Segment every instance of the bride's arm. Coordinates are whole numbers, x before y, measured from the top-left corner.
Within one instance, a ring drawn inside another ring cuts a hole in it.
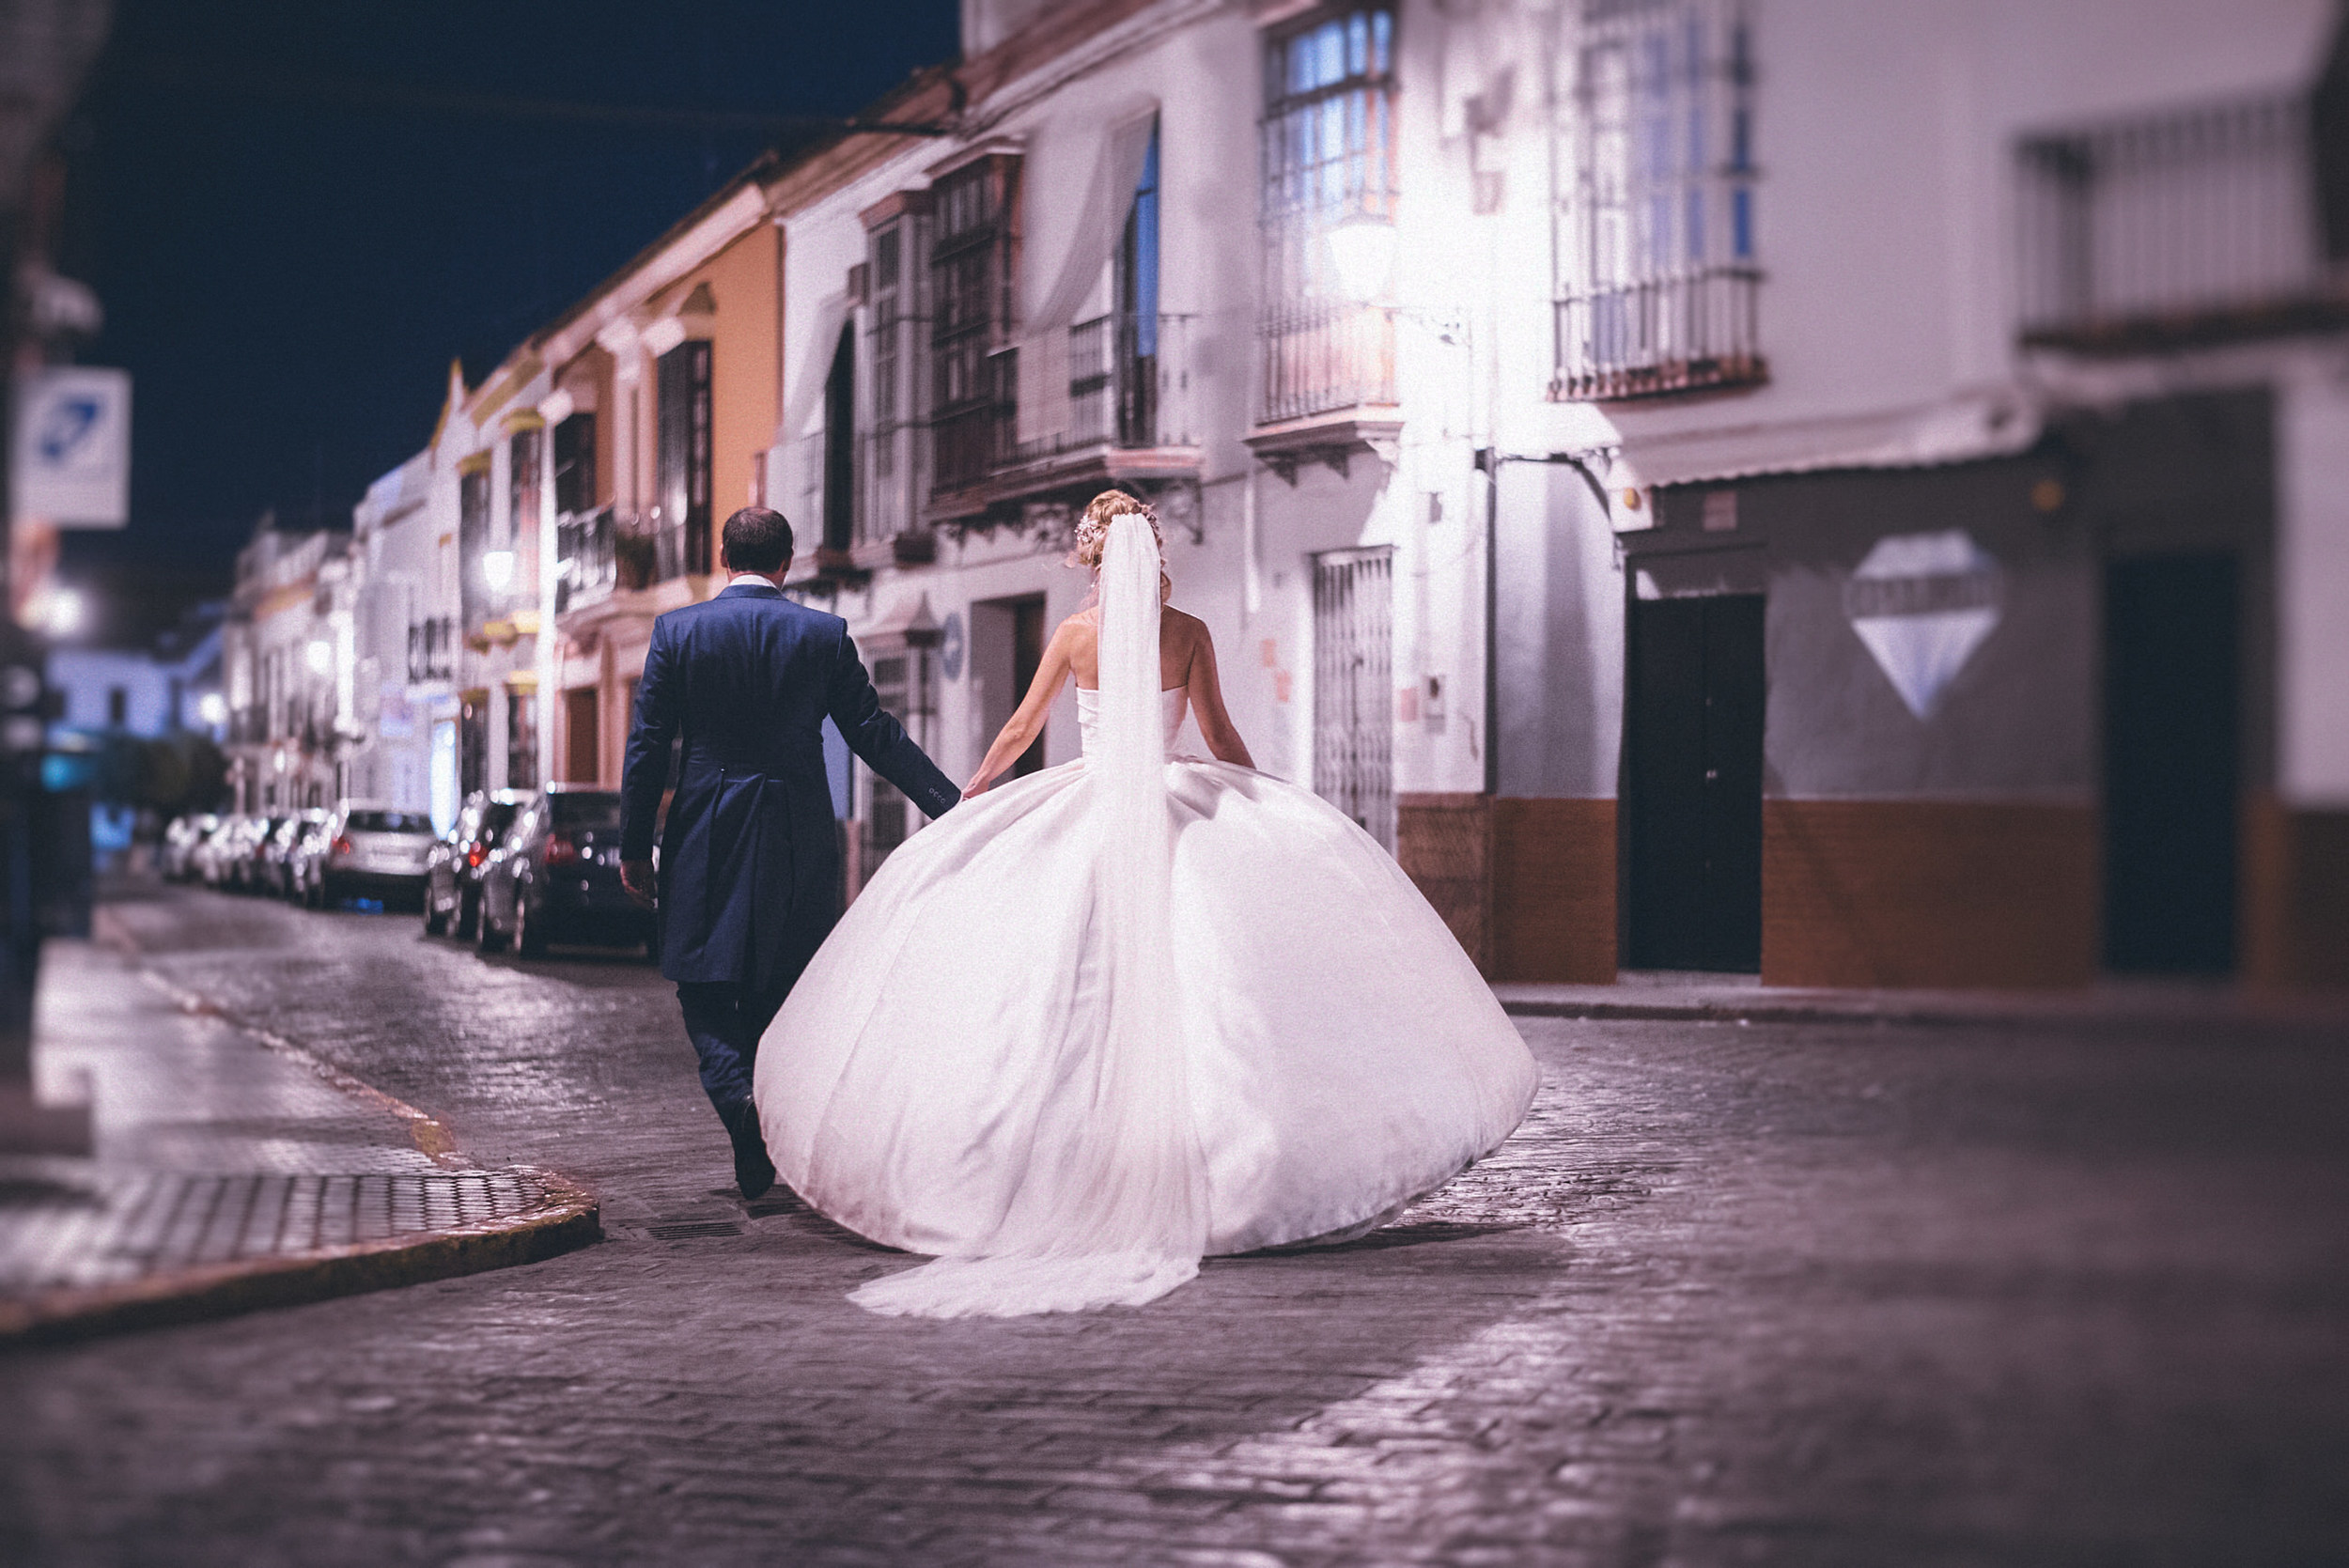
[[[1255,766],[1222,701],[1211,636],[1203,623],[1197,623],[1188,685],[1190,705],[1205,741],[1216,759],[1252,769]]]
[[[966,800],[983,791],[1028,749],[1043,726],[1050,708],[1070,673],[1070,622],[1064,622],[1048,644],[1036,675],[1022,703],[1001,731],[962,793]]]

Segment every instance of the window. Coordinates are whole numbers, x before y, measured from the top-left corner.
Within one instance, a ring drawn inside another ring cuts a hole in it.
[[[688,340],[658,359],[657,509],[663,533],[682,533],[683,570],[706,575],[711,568],[711,344],[703,340]]]
[[[558,515],[583,514],[593,509],[597,500],[596,414],[591,411],[574,413],[561,422],[552,432],[554,507]]]
[[[1564,182],[1557,202],[1556,397],[1569,399],[1622,398],[1759,381],[1766,376],[1756,336],[1755,178],[1750,29],[1741,0],[1583,0],[1579,36],[1563,56],[1573,78],[1559,98],[1566,108],[1557,165]]]
[[[909,801],[892,784],[868,770],[869,788],[861,871],[867,881],[884,861],[908,837]],[[875,657],[871,666],[872,679],[882,707],[904,722],[907,716],[909,688],[907,654]]]
[[[891,198],[890,211],[869,231],[866,270],[868,287],[864,322],[867,338],[869,427],[859,529],[863,538],[893,538],[920,525],[919,474],[923,468],[921,442],[926,438],[926,386],[925,278],[919,258],[926,254],[931,228],[926,193],[904,193]]]
[[[537,706],[536,692],[509,689],[507,695],[507,728],[506,788],[528,788],[538,784]]]
[[[934,194],[937,233],[931,256],[935,485],[941,491],[970,484],[987,475],[1000,453],[1010,452],[1016,438],[1017,351],[1010,346],[1015,321],[1013,292],[1017,257],[1019,160],[988,155],[941,179]]]
[[[516,567],[521,565],[520,550],[525,537],[535,544],[541,517],[543,429],[532,428],[514,432],[509,441],[509,502],[506,549],[517,551]],[[529,589],[518,570],[510,581],[513,591],[526,598]]]
[[[1265,316],[1260,324],[1260,421],[1270,423],[1362,404],[1394,402],[1392,321],[1385,310],[1350,302],[1336,287],[1329,232],[1350,220],[1392,220],[1395,198],[1392,114],[1393,12],[1385,8],[1361,8],[1336,14],[1319,13],[1298,28],[1268,36],[1265,47],[1265,115],[1261,133]]]
[[[489,547],[490,517],[490,476],[486,458],[459,477],[459,552],[465,570],[460,580],[460,609],[467,629],[477,627],[486,616],[489,595],[480,559]]]
[[[824,456],[822,499],[822,546],[830,551],[846,552],[852,547],[856,536],[855,455],[855,334],[852,326],[844,325],[838,337],[825,388]]]

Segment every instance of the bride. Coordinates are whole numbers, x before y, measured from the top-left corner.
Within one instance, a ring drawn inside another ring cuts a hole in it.
[[[1224,707],[1206,627],[1168,608],[1157,520],[1140,501],[1112,490],[1087,507],[1072,561],[1097,573],[1097,603],[1056,630],[1033,686],[971,782],[964,804],[898,847],[845,915],[770,1027],[755,1059],[755,1099],[778,1174],[810,1204],[865,1237],[935,1260],[864,1284],[850,1299],[884,1314],[1009,1315],[1146,1303],[1194,1277],[1202,1257],[1361,1235],[1493,1150],[1521,1121],[1536,1083],[1532,1057],[1448,929],[1377,841],[1313,793],[1256,771]],[[1084,757],[990,791],[1071,675],[1076,679]],[[1215,760],[1167,756],[1188,708]]]

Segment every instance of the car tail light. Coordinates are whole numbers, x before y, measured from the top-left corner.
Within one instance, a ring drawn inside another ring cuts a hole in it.
[[[338,836],[334,840],[332,847],[334,853],[338,856],[348,856],[354,852],[351,840],[347,836]]]
[[[478,868],[486,858],[486,852],[483,846],[477,843],[469,846],[466,852],[465,859],[469,867]]]
[[[549,865],[568,865],[577,862],[580,854],[578,846],[573,840],[563,834],[558,833],[549,836],[544,859]]]

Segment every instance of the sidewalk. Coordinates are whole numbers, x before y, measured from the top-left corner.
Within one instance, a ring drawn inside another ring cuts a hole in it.
[[[550,1172],[475,1169],[431,1118],[351,1079],[287,1041],[221,1016],[201,999],[178,993],[122,953],[95,943],[55,940],[47,945],[39,1004],[36,1069],[47,1098],[89,1097],[96,1134],[91,1158],[0,1156],[0,1345],[207,1317],[536,1261],[594,1241],[600,1234],[595,1200]]]
[[[1626,970],[1613,986],[1496,982],[1491,990],[1512,1016],[1601,1019],[1672,1019],[1790,1023],[1850,1023],[2080,1030],[2195,1024],[2349,1031],[2349,993],[2266,993],[2217,982],[2115,979],[2079,989],[2031,991],[1886,990],[1766,986],[1751,976]]]

